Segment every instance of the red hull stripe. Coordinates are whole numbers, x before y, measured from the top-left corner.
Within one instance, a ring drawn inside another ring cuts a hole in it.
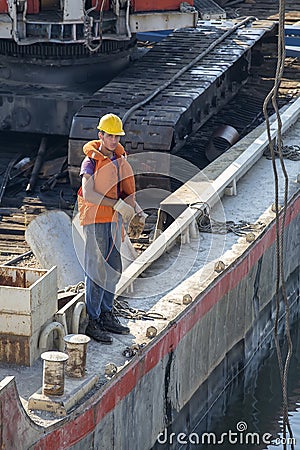
[[[92,432],[96,425],[124,398],[129,394],[140,379],[152,369],[169,353],[177,346],[179,342],[208,311],[227,293],[235,288],[257,262],[263,254],[276,241],[276,226],[274,222],[251,248],[251,250],[234,264],[231,269],[219,277],[193,304],[178,317],[177,321],[169,325],[153,343],[147,348],[142,356],[127,367],[123,373],[117,374],[111,382],[105,386],[101,397],[91,403],[87,402],[88,409],[76,418],[48,434],[33,447],[36,450],[48,448],[61,450],[66,449],[75,444]],[[286,217],[285,226],[289,225],[299,214],[300,206],[300,194],[292,200],[288,208]]]

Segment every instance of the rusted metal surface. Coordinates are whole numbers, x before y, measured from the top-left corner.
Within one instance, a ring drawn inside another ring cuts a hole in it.
[[[1,426],[0,441],[0,449],[29,449],[34,441],[40,438],[43,429],[29,420],[28,415],[25,411],[20,399],[17,389],[15,378],[11,376],[8,376],[0,382],[0,394],[1,398],[0,419]]]
[[[46,273],[46,271],[41,271],[40,269],[36,270],[31,270],[31,276],[29,280],[27,277],[27,273],[26,269],[18,268],[14,268],[7,266],[0,266],[0,286],[6,286],[24,288],[28,288],[42,275]]]
[[[125,416],[119,413],[120,418],[118,426],[124,425],[124,420],[131,399],[133,406],[137,404],[135,400],[141,393],[141,382],[148,388],[151,380],[166,379],[166,371],[167,363],[175,352],[179,351],[183,340],[187,337],[187,349],[191,341],[187,334],[194,329],[196,341],[200,343],[204,336],[209,336],[212,324],[210,311],[222,301],[229,298],[229,305],[231,299],[230,292],[235,293],[233,299],[237,306],[241,306],[239,292],[244,289],[246,275],[249,274],[249,261],[251,264],[250,273],[256,270],[266,249],[271,248],[269,254],[273,254],[275,235],[275,225],[273,224],[256,244],[252,253],[253,257],[249,258],[248,252],[228,271],[209,288],[194,297],[197,286],[192,283],[186,291],[191,292],[194,300],[189,311],[171,324],[157,341],[152,341],[153,345],[147,346],[140,355],[124,368],[123,373],[110,383],[102,390],[85,404],[80,406],[76,411],[72,411],[67,419],[58,422],[55,426],[40,427],[27,418],[22,407],[13,381],[2,383],[0,419],[3,425],[0,442],[3,448],[32,448],[37,449],[54,448],[70,448],[74,446],[88,448],[89,443],[97,443],[98,447],[106,448],[104,443],[106,436],[102,431],[106,425],[109,430],[109,437],[114,438],[110,415],[113,410],[118,411],[124,407]],[[130,437],[137,434],[134,426],[126,430],[126,424],[135,417],[137,426],[140,425],[139,415],[135,413],[125,425],[126,434],[120,433],[124,447],[129,442],[127,432],[131,432]],[[289,206],[288,223],[296,222],[299,209],[299,198]],[[173,357],[172,364],[176,364],[185,355],[189,356],[185,349]],[[217,331],[220,321],[218,312],[213,325]],[[203,332],[203,322],[206,316],[208,333]],[[177,390],[174,395],[174,404],[178,401]],[[232,330],[232,321],[225,321]],[[234,332],[239,333],[241,328],[236,327]],[[147,404],[145,410],[148,415],[149,409]],[[166,364],[161,364],[166,356]],[[153,372],[157,366],[159,373]],[[183,379],[178,376],[178,384]],[[173,373],[177,374],[176,365]],[[148,446],[139,445],[140,449]],[[165,419],[162,414],[162,424]],[[188,394],[184,398],[191,398]],[[118,448],[123,448],[121,443]],[[152,429],[148,425],[147,430]]]
[[[229,125],[221,125],[213,134],[209,143],[209,145],[205,153],[206,157],[210,162],[217,158],[235,143],[239,140],[239,134],[237,130],[233,127]]]
[[[221,114],[215,114],[197,133],[193,133],[185,142],[185,146],[177,154],[187,159],[200,168],[204,168],[209,162],[205,155],[205,150],[212,132],[225,122],[237,129],[240,134],[251,130],[250,124],[257,115],[257,121],[261,112],[261,102],[272,85],[277,62],[276,50],[274,44],[263,44],[263,53],[267,55],[266,63],[259,70],[255,70],[251,86],[246,85],[250,95],[245,96],[245,90],[243,94],[245,101],[241,102],[239,96],[225,108],[221,110]],[[38,193],[38,186],[36,195],[27,196],[22,188],[15,196],[9,187],[3,199],[3,205],[0,209],[0,262],[5,262],[13,257],[30,250],[24,239],[24,234],[27,224],[38,214],[52,208],[67,208],[70,214],[70,205],[74,204],[74,196],[70,186],[65,184],[63,193],[68,202],[59,201],[60,184],[48,193]],[[281,105],[292,97],[296,97],[300,95],[299,81],[300,60],[287,59],[283,80],[280,86],[280,99]],[[18,134],[7,134],[7,140],[3,138],[1,132],[0,147],[1,152],[7,151],[8,145],[12,151],[20,148],[20,144],[30,155],[34,144],[37,148],[39,142],[37,137],[31,136],[30,140],[26,139],[23,133],[15,145]],[[266,18],[276,11],[277,7],[273,2],[258,2],[248,6],[241,1],[240,17],[246,15],[246,8],[259,18]],[[119,93],[127,92],[127,85],[122,91],[119,86],[117,93],[112,93],[110,107],[115,110],[120,97]],[[288,10],[293,10],[295,5],[300,4],[299,0],[295,3],[290,0],[286,2]],[[160,177],[156,179],[153,184],[161,183],[164,188],[166,181]],[[268,5],[263,15],[259,14],[263,5]],[[148,186],[151,181],[150,177],[146,177],[144,185]],[[153,131],[161,129],[155,124],[151,125]],[[83,136],[84,142],[88,140],[88,136],[84,131]],[[80,164],[83,155],[80,154],[76,164]],[[249,122],[242,121],[242,112]],[[288,19],[292,19],[293,15],[286,14]],[[256,95],[260,102],[254,103]],[[136,83],[139,76],[138,72],[135,77]],[[0,166],[2,161],[2,154],[0,154]],[[253,114],[248,113],[253,107]],[[96,107],[97,114],[101,112]],[[153,135],[153,142],[157,139]],[[241,112],[240,103],[243,107]],[[154,58],[152,64],[156,63]]]
[[[40,333],[40,329],[47,325],[52,319],[54,314],[57,310],[57,280],[56,268],[53,268],[48,271],[37,269],[10,267],[12,266],[0,266],[0,361],[14,364],[31,366],[40,355],[42,351],[38,346]],[[46,350],[53,345],[53,340],[49,339],[48,346],[44,346]]]
[[[19,336],[8,334],[0,334],[0,361],[4,363],[29,366],[30,364],[30,338],[25,336]]]
[[[64,394],[64,385],[65,377],[64,373],[65,363],[69,356],[62,352],[50,351],[42,354],[41,357],[44,361],[43,370],[43,384],[42,391],[44,395],[55,396],[59,396]]]
[[[26,276],[24,270],[18,270],[18,271],[12,274],[6,271],[5,272],[1,271],[0,272],[0,285],[5,286],[11,286],[25,288],[30,286],[26,284]]]

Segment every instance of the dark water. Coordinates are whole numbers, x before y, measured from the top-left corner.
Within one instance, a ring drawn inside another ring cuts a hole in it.
[[[280,448],[290,449],[293,441],[295,449],[300,449],[300,320],[292,326],[293,354],[289,370],[288,383],[289,417],[293,435],[292,442],[290,434],[286,435],[286,446],[285,448],[282,432],[282,394],[277,357],[275,349],[271,349],[262,363],[258,364],[258,369],[249,377],[246,384],[247,373],[243,372],[232,394],[229,404],[225,406],[223,413],[219,419],[213,420],[209,428],[205,430],[210,435],[204,435],[201,429],[201,424],[186,437],[181,436],[182,443],[176,448],[189,449],[220,449],[224,450],[231,449],[237,450],[244,449],[261,449],[274,450]]]
[[[216,449],[225,450],[260,450],[291,449],[300,450],[300,313],[299,280],[297,271],[297,276],[293,278],[293,293],[289,299],[290,307],[290,320],[292,324],[290,328],[293,348],[288,373],[288,411],[292,434],[287,431],[283,436],[283,413],[282,388],[280,378],[279,365],[276,351],[273,326],[269,318],[264,326],[264,340],[261,331],[252,330],[259,333],[261,346],[245,361],[239,357],[245,349],[238,343],[231,350],[225,365],[221,364],[211,373],[209,379],[199,389],[175,418],[171,426],[158,435],[155,445],[152,450],[212,450]],[[284,362],[287,352],[287,341],[284,330],[285,326],[284,313],[280,319],[279,331],[281,338],[280,347]],[[229,367],[231,375],[225,388],[221,391],[224,381],[224,374]]]

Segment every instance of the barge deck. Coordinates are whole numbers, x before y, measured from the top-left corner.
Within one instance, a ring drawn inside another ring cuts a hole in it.
[[[42,365],[40,360],[25,369],[9,367],[9,373],[16,378],[6,377],[1,384],[1,397],[2,403],[1,422],[6,423],[6,409],[9,405],[9,416],[14,418],[3,428],[1,444],[8,448],[96,448],[149,449],[154,446],[159,433],[168,428],[168,432],[182,430],[182,425],[192,424],[192,410],[186,411],[188,402],[200,388],[203,407],[207,410],[221,390],[234,379],[235,375],[267,339],[271,339],[275,304],[275,214],[272,210],[273,196],[273,174],[270,160],[262,155],[251,169],[236,183],[237,195],[226,196],[212,207],[211,215],[217,220],[227,219],[236,222],[243,220],[258,225],[251,239],[233,234],[208,234],[202,232],[190,239],[183,239],[165,254],[134,282],[134,295],[127,296],[131,306],[164,315],[150,321],[129,320],[131,335],[116,338],[112,349],[90,341],[87,356],[87,375],[98,374],[98,383],[83,402],[67,411],[67,417],[54,417],[52,413],[28,410],[28,400],[42,384]],[[285,226],[286,277],[292,317],[297,313],[299,298],[299,201],[299,161],[285,160],[289,177],[289,198]],[[216,177],[246,152],[250,144],[255,147],[262,145],[263,124],[206,169],[206,177]],[[300,99],[285,111],[287,129],[283,144],[292,145],[298,142]],[[140,344],[137,354],[130,359],[121,353],[133,344]],[[173,269],[178,263],[184,275],[174,287]],[[114,363],[118,371],[111,376],[105,375],[105,368],[108,363]],[[145,336],[150,324],[159,332],[153,339]],[[0,374],[7,375],[7,366],[2,364]],[[15,433],[15,422],[19,424],[20,433]],[[185,408],[184,421],[178,414]],[[279,202],[283,202],[283,192],[281,188]],[[22,405],[18,399],[16,385],[21,398]],[[183,297],[192,301],[183,301]],[[224,376],[215,376],[222,372]]]

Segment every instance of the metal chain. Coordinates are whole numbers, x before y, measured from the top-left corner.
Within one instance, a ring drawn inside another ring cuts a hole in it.
[[[127,319],[136,320],[166,320],[166,317],[162,314],[155,312],[148,312],[144,310],[130,307],[128,302],[125,300],[120,298],[114,300],[113,311],[116,315]],[[77,294],[85,290],[85,282],[80,282],[75,285],[70,285],[63,289],[58,291],[59,293],[64,292],[72,292]]]
[[[201,214],[197,219],[197,224],[200,232],[204,232],[218,234],[226,234],[230,232],[234,233],[238,236],[243,236],[252,231],[258,231],[266,225],[261,222],[258,222],[255,224],[242,220],[238,221],[237,223],[233,221],[220,222],[212,218],[207,214]]]
[[[202,210],[204,205],[205,207],[201,214],[197,217],[196,221],[200,232],[212,233],[217,234],[226,234],[231,232],[239,236],[244,236],[248,233],[252,231],[259,231],[265,227],[264,223],[259,221],[255,224],[242,220],[237,222],[231,221],[222,222],[212,218],[210,214],[210,206],[206,203],[199,202],[188,205],[192,208]]]
[[[291,145],[289,146],[283,146],[283,149],[282,147],[281,151],[283,158],[284,158],[296,161],[300,160],[300,146],[298,145]],[[275,151],[279,154],[281,153],[279,151]]]
[[[281,154],[283,158],[295,161],[299,161],[300,159],[300,146],[298,145],[289,145],[291,146],[286,145],[282,145],[281,150],[278,149],[278,144],[274,150],[274,155],[278,157],[280,157],[280,153]],[[270,154],[269,147],[264,153],[265,154],[263,155],[267,157],[267,159],[272,159],[271,152]]]
[[[127,319],[136,320],[153,320],[157,319],[166,320],[166,316],[165,318],[162,314],[155,312],[147,312],[144,310],[130,307],[128,303],[128,302],[123,299],[120,299],[116,300],[115,298],[113,309],[115,314],[119,316]]]

